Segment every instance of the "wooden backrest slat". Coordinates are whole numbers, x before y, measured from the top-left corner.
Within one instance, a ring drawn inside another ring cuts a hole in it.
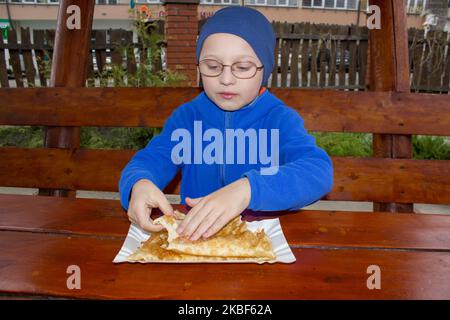
[[[32,89],[0,89],[0,125],[17,125],[131,127],[162,127],[174,109],[193,98],[201,92],[199,88],[84,88],[75,90],[68,88],[36,88]],[[282,89],[271,89],[272,93],[289,106],[297,110],[305,120],[306,129],[313,131],[334,132],[357,132],[391,134],[450,135],[450,95],[379,92],[350,92],[326,90]]]
[[[365,201],[450,204],[450,161],[442,160],[421,160],[374,158],[332,157],[335,174],[335,180],[333,190],[323,199],[330,200]],[[83,190],[117,191],[121,171],[136,151],[130,150],[99,150],[81,149],[75,150],[51,148],[38,148],[34,149],[18,148],[0,148],[0,185],[4,186],[53,188],[60,189]],[[168,193],[179,193],[180,174],[178,175],[164,191]]]

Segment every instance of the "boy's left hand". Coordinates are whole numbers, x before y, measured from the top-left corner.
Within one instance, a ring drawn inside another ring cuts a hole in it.
[[[207,238],[213,235],[221,229],[230,221],[242,213],[249,205],[251,194],[250,184],[247,178],[242,178],[204,197],[196,198],[192,198],[186,197],[186,202],[191,208],[183,221],[177,229],[178,234],[189,239],[194,241],[202,237]]]

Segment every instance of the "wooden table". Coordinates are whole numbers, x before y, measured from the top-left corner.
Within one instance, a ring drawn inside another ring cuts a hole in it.
[[[443,299],[450,299],[450,216],[428,215],[319,211],[278,212],[266,213],[245,211],[245,219],[250,220],[279,216],[284,233],[298,261],[292,264],[163,264],[112,264],[113,259],[121,247],[130,225],[118,201],[89,199],[74,199],[32,196],[0,195],[0,296],[20,298],[53,297],[72,298],[213,299]],[[381,289],[367,289],[367,268],[372,265],[380,266],[381,273]],[[81,269],[81,289],[68,289],[66,283],[68,276],[67,267],[75,264]],[[186,213],[187,206],[173,206]]]

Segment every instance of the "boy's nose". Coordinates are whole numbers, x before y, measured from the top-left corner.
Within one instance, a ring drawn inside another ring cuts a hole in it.
[[[224,66],[222,73],[219,78],[220,78],[220,82],[225,85],[232,84],[235,80],[235,78],[231,71],[231,67],[229,66]]]

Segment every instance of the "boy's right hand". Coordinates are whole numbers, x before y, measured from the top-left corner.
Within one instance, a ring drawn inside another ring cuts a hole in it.
[[[127,214],[130,221],[138,225],[139,227],[148,232],[158,232],[165,228],[161,225],[155,225],[150,217],[152,207],[153,208],[158,208],[166,215],[173,215],[173,209],[163,193],[156,185],[149,180],[145,179],[142,179],[134,184],[128,209]]]

